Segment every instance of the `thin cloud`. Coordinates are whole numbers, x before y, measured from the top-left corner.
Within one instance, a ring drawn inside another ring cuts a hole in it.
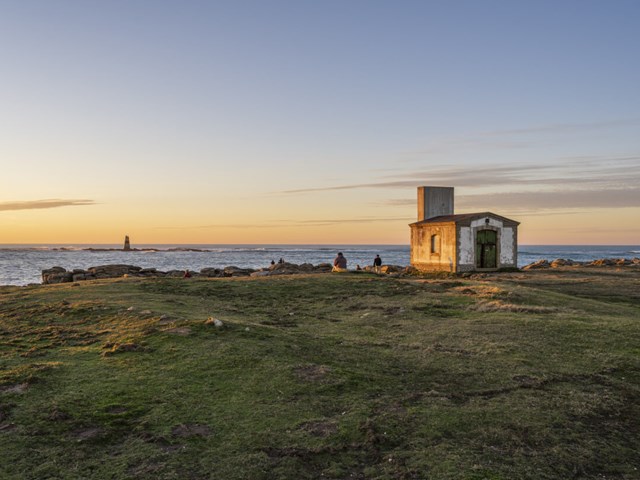
[[[25,210],[46,209],[73,206],[95,205],[96,204],[94,200],[84,199],[73,199],[69,200],[59,199],[44,199],[42,200],[24,201],[0,202],[0,211],[10,211]]]
[[[640,207],[640,187],[630,188],[550,191],[493,193],[472,195],[457,195],[455,201],[456,210],[483,211],[497,209],[503,211],[516,212],[522,215],[546,214],[554,210],[568,210],[598,208],[635,208]],[[416,205],[416,199],[395,199],[386,201],[383,205],[390,206],[406,207]]]
[[[436,168],[400,173],[381,177],[379,181],[351,184],[287,190],[275,193],[286,195],[360,189],[395,189],[414,188],[421,185],[452,185],[460,187],[542,186],[564,188],[569,185],[588,189],[610,187],[621,188],[634,186],[640,183],[640,156],[627,156],[623,157],[586,157],[558,159],[556,164],[494,165],[474,167]]]
[[[524,135],[542,133],[569,133],[582,132],[628,126],[640,125],[640,119],[636,118],[630,119],[623,119],[599,122],[575,123],[556,124],[544,125],[533,127],[517,129],[509,129],[486,132],[481,135],[494,137],[508,135]]]
[[[625,208],[640,207],[640,186],[635,188],[588,190],[571,190],[548,192],[517,192],[479,195],[463,195],[456,199],[457,207],[464,209],[484,209],[495,206],[503,209],[507,208],[512,211],[520,209],[537,210],[573,209],[578,208],[586,209],[593,208]]]
[[[487,136],[478,138],[465,138],[444,140],[438,141],[427,147],[418,150],[401,152],[401,155],[420,156],[442,154],[454,151],[472,151],[476,152],[482,150],[517,150],[524,149],[531,146],[531,142],[519,140],[502,140],[492,139],[489,134],[480,134]]]
[[[363,218],[335,219],[306,220],[296,221],[292,221],[291,224],[297,226],[325,226],[347,224],[354,224],[371,223],[384,222],[407,221],[412,220],[412,218],[406,217],[391,217],[369,218]]]
[[[258,224],[213,224],[193,226],[175,226],[155,227],[158,229],[208,229],[231,228],[245,229],[264,228],[293,228],[310,227],[327,226],[349,224],[378,223],[404,221],[413,221],[413,217],[366,217],[362,218],[326,219],[298,220],[279,220]]]

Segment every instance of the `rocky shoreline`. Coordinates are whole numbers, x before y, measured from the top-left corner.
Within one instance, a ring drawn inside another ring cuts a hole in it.
[[[172,277],[177,278],[185,277],[185,270],[179,270],[161,271],[155,268],[144,268],[136,266],[123,264],[113,264],[91,267],[85,270],[81,269],[66,270],[65,268],[57,266],[49,269],[42,270],[42,284],[51,284],[66,283],[90,280],[127,277],[150,278]],[[203,268],[199,272],[189,271],[189,277],[213,278],[232,277],[286,275],[316,273],[329,273],[332,269],[332,265],[328,263],[323,263],[316,265],[305,263],[299,265],[285,262],[274,264],[267,268],[258,269],[244,268],[229,266],[221,268]],[[393,265],[383,265],[380,273],[387,274],[415,273],[414,267],[405,267]],[[373,271],[373,267],[367,266],[360,271]]]
[[[529,270],[553,268],[566,267],[600,267],[607,266],[611,267],[630,266],[640,266],[640,258],[635,257],[631,259],[625,258],[606,258],[598,259],[587,262],[580,262],[569,259],[558,258],[550,261],[546,259],[542,259],[520,268],[525,271]]]
[[[112,264],[92,267],[85,269],[78,269],[68,270],[58,266],[42,270],[42,284],[52,284],[76,282],[90,280],[127,277],[148,278],[156,278],[167,277],[180,278],[185,276],[185,270],[179,270],[161,271],[155,268],[144,268],[136,266],[123,264]],[[332,265],[328,263],[323,263],[316,265],[305,263],[299,265],[285,262],[276,264],[269,267],[260,269],[242,268],[234,266],[219,268],[210,267],[201,269],[199,272],[189,271],[189,277],[209,278],[286,275],[317,273],[328,273],[332,271]],[[565,267],[640,267],[640,258],[626,259],[609,259],[605,258],[586,262],[579,262],[568,259],[560,259],[550,260],[542,259],[522,267],[523,271]],[[379,273],[390,275],[415,274],[419,271],[411,266],[383,265]],[[373,272],[373,267],[366,266],[360,270],[354,271]],[[469,276],[472,272],[468,272],[462,276]]]

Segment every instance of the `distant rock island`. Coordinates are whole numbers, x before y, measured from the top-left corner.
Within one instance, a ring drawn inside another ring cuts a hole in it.
[[[109,248],[95,248],[91,247],[89,248],[81,249],[84,251],[94,251],[98,252],[107,251],[119,251],[142,252],[174,252],[178,251],[185,252],[212,252],[212,250],[181,247],[171,248],[166,249],[148,248],[131,248],[127,249]],[[54,249],[55,250],[68,250],[64,248]]]
[[[92,247],[81,249],[81,251],[106,252],[113,251],[140,252],[212,252],[212,250],[181,247],[177,247],[165,249],[149,248],[131,248],[130,238],[126,234],[124,241],[123,248],[96,248]],[[53,248],[52,251],[76,251],[77,249],[73,248],[62,247],[58,248]]]

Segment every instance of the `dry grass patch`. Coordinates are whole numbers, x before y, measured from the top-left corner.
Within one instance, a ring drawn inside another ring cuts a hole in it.
[[[451,291],[465,295],[472,295],[477,296],[483,298],[488,298],[505,297],[510,295],[510,292],[507,291],[495,286],[483,285],[463,285],[452,288]]]
[[[482,300],[470,306],[469,305],[468,310],[483,313],[495,312],[516,313],[524,313],[547,314],[559,312],[559,309],[555,307],[550,307],[530,305],[521,305],[508,303],[498,300]]]

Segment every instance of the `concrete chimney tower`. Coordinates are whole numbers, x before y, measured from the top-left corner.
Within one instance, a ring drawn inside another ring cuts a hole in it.
[[[418,188],[418,221],[426,220],[432,218],[444,215],[454,215],[454,187],[423,186]]]

